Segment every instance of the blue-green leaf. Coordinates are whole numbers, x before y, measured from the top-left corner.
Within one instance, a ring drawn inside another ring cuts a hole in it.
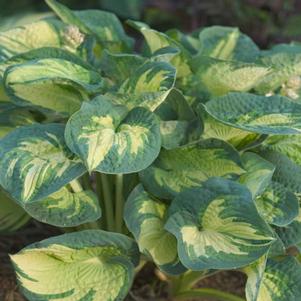
[[[259,215],[253,202],[250,192],[242,185],[232,181],[219,178],[211,178],[196,188],[185,190],[175,198],[170,207],[168,213],[169,217],[165,226],[167,230],[177,237],[178,245],[178,251],[179,257],[184,266],[193,270],[212,269],[225,269],[236,268],[251,263],[267,252],[271,244],[274,240],[273,234],[269,227]]]
[[[80,110],[73,115],[69,120],[66,127],[65,137],[69,148],[84,161],[89,171],[95,170],[106,173],[131,173],[144,169],[152,163],[158,155],[161,147],[160,130],[159,121],[155,114],[144,108],[138,107],[130,111],[125,106],[113,104],[110,100],[102,96],[99,96],[90,102],[84,102]]]
[[[151,197],[143,188],[140,183],[132,192],[126,201],[124,217],[127,226],[134,236],[139,246],[141,252],[148,256],[158,265],[160,269],[167,273],[174,274],[179,274],[185,271],[185,269],[180,262],[177,253],[177,242],[175,237],[164,229],[166,218],[167,205],[159,200]]]
[[[225,96],[215,98],[206,103],[205,106],[206,111],[213,117],[225,124],[244,130],[264,134],[279,134],[277,135],[297,134],[301,134],[301,105],[293,102],[289,98],[276,95],[268,97],[247,93],[240,93],[230,93]]]
[[[0,185],[21,205],[25,203],[35,201],[44,198],[57,191],[71,181],[85,172],[85,168],[78,158],[74,156],[67,147],[64,141],[64,126],[60,124],[51,124],[43,125],[35,124],[29,126],[21,127],[10,133],[0,140]]]
[[[245,172],[241,165],[239,154],[234,148],[222,140],[212,139],[208,139],[187,146],[170,150],[162,150],[159,156],[153,164],[145,170],[140,172],[140,178],[146,189],[156,196],[165,199],[171,199],[180,192],[188,188],[197,187],[209,178],[215,176],[219,176],[236,179],[240,175]]]

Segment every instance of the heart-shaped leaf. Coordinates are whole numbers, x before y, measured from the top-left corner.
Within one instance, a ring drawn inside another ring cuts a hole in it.
[[[43,125],[35,124],[29,126],[21,127],[10,133],[0,140],[0,185],[21,205],[44,198],[57,191],[71,181],[85,172],[85,168],[79,159],[74,156],[67,147],[64,141],[64,126],[60,124],[51,124]]]
[[[34,105],[64,113],[71,114],[80,108],[81,101],[88,99],[89,94],[94,93],[100,90],[102,86],[102,80],[100,74],[94,71],[72,62],[64,59],[54,58],[46,58],[42,59],[38,59],[21,64],[13,65],[5,70],[4,77],[4,81],[7,93],[17,104],[24,105]]]
[[[225,142],[215,139],[208,139],[197,143],[183,147],[170,150],[162,150],[159,156],[153,164],[148,168],[140,172],[140,178],[147,190],[158,197],[166,199],[171,199],[180,192],[188,188],[197,187],[209,178],[215,176],[222,176],[228,178],[236,178],[244,172],[238,152],[231,146]]]
[[[27,247],[11,257],[16,270],[18,281],[26,297],[30,300],[49,300],[54,299],[79,301],[85,300],[96,301],[103,300],[101,301],[123,300],[132,284],[134,273],[134,267],[139,259],[139,253],[135,242],[129,238],[121,234],[106,232],[99,230],[87,230],[79,232],[70,233],[44,240]]]
[[[140,183],[132,192],[128,198],[126,203],[124,216],[126,224],[128,228],[134,236],[139,246],[141,252],[150,257],[164,272],[172,274],[179,274],[185,271],[185,269],[180,262],[177,253],[177,242],[175,237],[164,229],[164,226],[166,217],[167,205],[164,203],[151,197],[143,188]]]
[[[101,214],[101,210],[99,206],[97,196],[91,191],[70,192],[65,186],[58,191],[38,201],[25,203],[23,205],[26,211],[33,217],[39,221],[60,227],[71,227],[90,222],[92,222],[100,218]]]
[[[247,172],[240,177],[239,182],[245,185],[249,189],[252,194],[252,197],[255,198],[263,192],[267,187],[270,183],[275,169],[275,166],[258,155],[250,152],[245,152],[241,157],[242,162],[243,166],[246,171]]]
[[[29,221],[30,217],[25,211],[12,200],[4,193],[2,189],[0,189],[0,233],[6,234],[9,233],[13,232],[21,227]]]
[[[273,240],[273,234],[266,223],[261,219],[252,200],[250,192],[242,185],[232,181],[220,178],[212,178],[197,188],[189,189],[184,191],[173,200],[168,212],[169,217],[165,226],[167,230],[177,237],[178,245],[178,251],[179,257],[184,266],[193,270],[212,269],[227,269],[236,268],[251,263],[267,252]]]
[[[215,98],[206,103],[205,106],[206,111],[212,116],[223,123],[243,130],[264,134],[280,134],[284,135],[301,133],[301,105],[293,102],[289,98],[276,95],[268,97],[247,93],[240,93],[230,93],[225,96]]]
[[[130,173],[139,171],[150,165],[158,155],[161,147],[160,130],[159,121],[154,114],[145,108],[137,107],[130,111],[125,106],[119,105],[115,105],[103,96],[99,96],[90,102],[84,102],[80,110],[73,115],[69,120],[66,127],[65,136],[68,147],[84,161],[89,171],[95,170],[106,173]]]

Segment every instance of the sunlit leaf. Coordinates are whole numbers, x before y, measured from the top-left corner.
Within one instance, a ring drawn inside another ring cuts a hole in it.
[[[215,139],[208,139],[197,143],[183,147],[170,150],[162,150],[159,156],[153,164],[145,170],[140,172],[140,178],[146,189],[156,196],[168,199],[172,198],[180,192],[188,188],[197,187],[209,178],[215,176],[222,176],[226,178],[238,178],[238,176],[245,172],[242,167],[239,155],[234,148],[225,142]]]
[[[125,106],[119,105],[115,105],[103,96],[99,96],[92,101],[83,103],[81,109],[72,116],[67,123],[65,136],[68,147],[84,161],[89,171],[95,170],[107,173],[129,173],[139,171],[150,165],[158,155],[160,150],[161,144],[159,122],[155,115],[145,108],[137,107],[130,111]]]
[[[12,261],[15,267],[18,281],[25,296],[30,300],[49,300],[54,299],[79,301],[81,300],[102,301],[122,300],[126,295],[132,283],[134,274],[134,266],[137,265],[139,257],[137,247],[133,240],[121,234],[106,232],[99,230],[88,230],[79,232],[66,234],[41,241],[27,247],[16,254],[11,256]]]
[[[177,237],[178,245],[178,251],[179,257],[184,266],[193,270],[212,269],[225,269],[236,268],[251,263],[267,252],[273,240],[273,234],[266,223],[260,217],[253,202],[250,192],[242,185],[232,181],[219,178],[211,178],[199,187],[187,190],[176,196],[171,205],[168,212],[169,217],[165,226],[167,230]]]

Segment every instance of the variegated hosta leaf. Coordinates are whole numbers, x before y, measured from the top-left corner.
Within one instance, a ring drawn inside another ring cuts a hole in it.
[[[255,133],[248,132],[231,126],[226,125],[215,119],[205,112],[203,105],[199,105],[197,110],[202,119],[204,123],[204,131],[202,135],[204,139],[210,138],[214,138],[226,141],[234,146],[239,149],[239,148],[244,147],[255,141],[259,135]]]
[[[256,200],[256,206],[258,210],[261,215],[268,223],[279,226],[285,226],[289,224],[298,216],[299,212],[299,203],[297,198],[294,193],[288,190],[285,186],[278,182],[272,181],[267,188]]]
[[[112,13],[99,10],[71,11],[65,6],[53,0],[46,0],[46,2],[49,6],[58,16],[65,23],[70,24],[77,27],[81,32],[89,34],[94,36],[101,44],[103,46],[113,51],[117,51],[128,50],[132,45],[132,39],[127,36],[124,31],[122,25],[116,16]]]
[[[29,126],[21,127],[10,133],[0,140],[0,185],[20,204],[31,202],[44,198],[49,195],[58,190],[74,179],[85,173],[85,168],[79,159],[74,156],[67,147],[64,141],[64,126],[60,124],[49,124],[45,125],[35,124]]]
[[[101,209],[99,206],[97,196],[91,191],[70,192],[65,186],[58,191],[38,201],[25,203],[23,205],[25,210],[33,217],[39,221],[60,227],[71,227],[97,220],[101,215]]]
[[[18,104],[23,105],[36,105],[45,108],[64,113],[71,114],[80,108],[81,101],[88,99],[89,94],[94,93],[100,90],[102,86],[102,80],[100,74],[92,70],[87,69],[82,66],[67,60],[55,58],[44,58],[20,64],[14,65],[6,69],[4,76],[4,80],[7,94]]]
[[[167,149],[171,149],[174,148],[191,143],[195,141],[199,140],[202,132],[202,124],[200,118],[197,117],[188,103],[184,96],[179,90],[173,89],[169,94],[164,102],[156,109],[155,113],[160,117],[161,121],[160,126],[162,141],[162,146]]]
[[[182,191],[188,188],[197,187],[209,178],[215,176],[219,176],[236,179],[240,175],[245,172],[241,165],[239,154],[234,148],[222,140],[212,139],[208,139],[197,143],[183,147],[170,150],[162,150],[159,156],[153,164],[145,170],[140,172],[140,178],[145,186],[152,194],[161,198],[170,199]]]
[[[214,98],[205,104],[206,111],[212,116],[218,120],[228,125],[244,130],[264,134],[281,134],[285,135],[290,134],[301,134],[301,105],[293,102],[289,98],[276,95],[268,97],[247,93],[238,93],[230,93],[225,96]]]
[[[242,162],[243,166],[246,171],[246,173],[241,176],[239,180],[240,183],[245,185],[250,191],[252,195],[253,199],[262,193],[267,187],[270,183],[275,169],[275,166],[258,155],[250,152],[245,152],[241,157]]]
[[[73,115],[69,120],[66,127],[65,136],[68,147],[84,161],[89,171],[95,170],[106,173],[130,173],[142,170],[151,164],[159,154],[161,145],[159,121],[155,115],[147,109],[139,107],[132,110],[128,111],[126,107],[121,105],[115,105],[103,96],[99,96],[92,101],[88,102],[84,102],[80,110]]]
[[[221,178],[213,177],[204,183],[198,188],[189,189],[184,191],[173,200],[168,212],[169,217],[165,226],[167,230],[177,237],[178,245],[178,251],[179,257],[184,266],[193,270],[212,269],[227,269],[240,267],[248,264],[254,261],[267,252],[271,244],[274,240],[273,233],[265,222],[259,215],[253,202],[249,190],[239,183]]]
[[[57,20],[48,18],[49,19],[42,20],[29,24],[24,25],[16,28],[5,31],[0,33],[0,61],[7,59],[14,55],[25,52],[30,51],[28,50],[44,47],[63,47],[63,36],[64,30],[66,26],[61,22]]]
[[[270,136],[266,139],[263,142],[260,146],[260,149],[267,151],[272,151],[280,153],[286,156],[293,162],[296,164],[301,166],[301,157],[300,153],[301,149],[301,136],[297,135],[273,135],[275,136]]]
[[[13,263],[17,274],[18,281],[26,297],[30,300],[45,300],[80,301],[84,300],[95,301],[104,301],[123,300],[132,284],[134,273],[134,266],[137,265],[139,258],[139,252],[135,243],[132,239],[120,234],[107,232],[99,230],[87,230],[79,232],[70,233],[44,240],[27,247],[11,257]]]
[[[136,54],[119,54],[112,53],[105,51],[101,59],[101,70],[104,71],[105,75],[114,81],[117,85],[121,84],[134,74],[138,68],[146,62],[146,58]]]
[[[301,243],[301,211],[299,207],[299,213],[296,219],[288,225],[283,227],[276,227],[275,229],[280,238],[286,247],[289,247],[297,245]]]
[[[247,284],[247,301],[298,301],[300,298],[301,276],[301,266],[294,257],[288,256],[278,258],[276,259],[268,259],[266,265],[262,263],[256,268],[247,269],[246,271],[249,278]]]
[[[131,21],[126,22],[134,28],[140,31],[144,37],[147,45],[152,55],[156,55],[156,51],[165,48],[174,49],[178,50],[178,54],[175,54],[171,60],[169,61],[172,65],[176,67],[177,71],[177,77],[180,78],[184,77],[190,74],[191,72],[190,68],[188,64],[188,60],[190,59],[190,55],[188,51],[179,43],[167,35],[161,32],[151,29],[146,23]]]
[[[147,62],[135,70],[134,74],[127,79],[121,86],[118,93],[127,95],[126,100],[128,101],[123,104],[130,108],[130,109],[139,106],[141,106],[153,111],[164,101],[170,92],[173,87],[175,82],[176,70],[174,67],[165,62]]]
[[[5,234],[13,232],[21,227],[29,221],[30,217],[25,211],[12,200],[0,189],[0,232],[1,234]]]
[[[199,53],[202,55],[225,60],[234,60],[246,62],[253,62],[260,53],[260,51],[256,44],[246,35],[241,33],[238,29],[233,27],[217,26],[212,26],[203,29],[199,35],[200,44]]]
[[[134,236],[139,246],[141,252],[150,257],[164,272],[172,274],[179,274],[185,271],[185,269],[180,262],[177,253],[177,242],[175,237],[164,229],[167,207],[165,203],[153,198],[144,190],[142,185],[140,184],[132,191],[127,200],[125,207],[124,219],[128,228]]]
[[[259,62],[265,66],[271,69],[271,71],[259,84],[256,88],[257,91],[264,94],[269,93],[275,90],[280,87],[285,83],[291,78],[297,75],[301,75],[301,60],[300,49],[296,53],[289,51],[286,48],[282,51],[276,51],[272,50],[268,51],[260,58]]]
[[[242,269],[242,271],[248,276],[245,289],[245,291],[247,301],[259,301],[258,298],[259,290],[261,285],[265,270],[267,260],[267,256],[265,255],[261,257],[258,260],[247,266]]]
[[[191,62],[191,68],[195,73],[195,77],[198,83],[204,85],[205,89],[210,93],[208,94],[215,96],[224,95],[232,91],[237,91],[246,92],[253,88],[269,71],[266,67],[252,63],[246,63],[234,61],[228,61],[220,60],[201,55],[195,57]]]
[[[28,110],[13,105],[8,108],[3,110],[0,110],[0,138],[4,137],[7,134],[16,128],[16,127],[35,123],[35,117],[33,113]]]

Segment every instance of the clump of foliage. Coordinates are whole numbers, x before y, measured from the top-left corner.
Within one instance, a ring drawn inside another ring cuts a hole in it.
[[[221,270],[236,269],[247,274],[246,297],[248,301],[296,301],[300,298],[301,276],[300,254],[301,244],[301,217],[299,212],[301,184],[301,44],[278,45],[267,51],[261,51],[251,39],[235,28],[213,26],[188,36],[176,30],[161,33],[140,22],[128,21],[128,25],[144,35],[145,43],[141,51],[134,51],[134,40],[127,35],[118,19],[111,13],[96,10],[72,11],[53,0],[46,1],[57,15],[0,33],[0,182],[1,186],[0,231],[5,234],[15,231],[32,218],[61,228],[67,233],[30,245],[11,257],[20,286],[28,300],[97,301],[123,300],[129,291],[135,274],[145,262],[152,261],[170,283],[171,298],[179,299],[208,295],[223,300],[241,300],[240,297],[214,290],[192,288],[197,281]]]

